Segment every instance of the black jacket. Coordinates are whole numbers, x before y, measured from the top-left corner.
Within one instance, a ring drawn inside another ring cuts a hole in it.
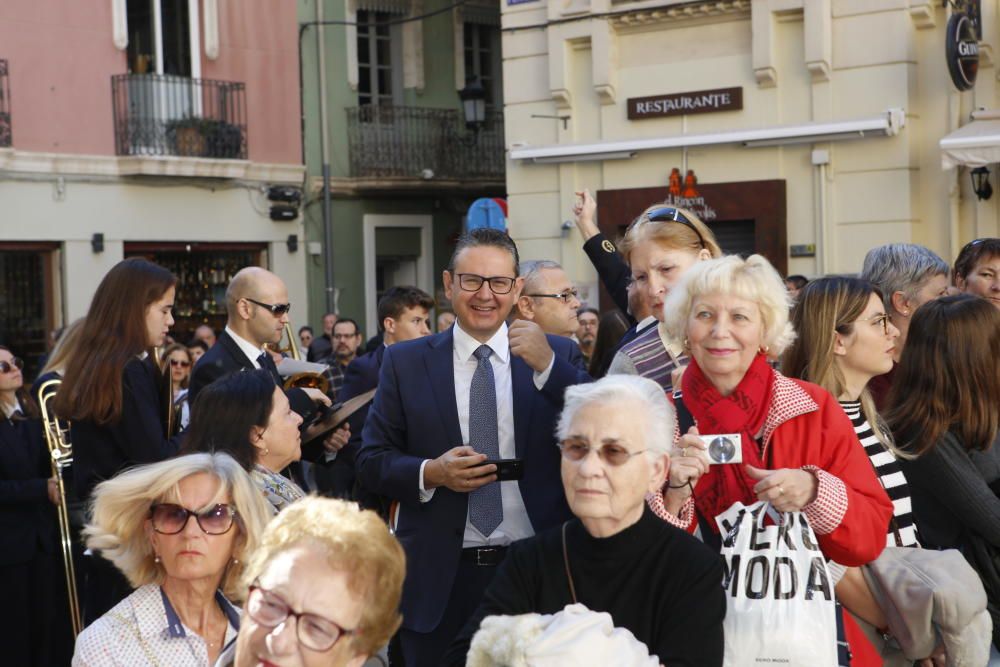
[[[151,358],[140,359],[136,357],[127,363],[122,373],[122,415],[118,421],[107,425],[99,425],[93,422],[77,420],[71,423],[71,438],[74,454],[74,474],[80,499],[89,498],[92,489],[99,482],[110,478],[125,468],[138,464],[157,462],[173,456],[178,451],[179,437],[169,440],[165,436],[165,430],[161,416],[161,400],[156,371]]]
[[[59,543],[55,506],[48,500],[47,481],[52,475],[51,465],[40,422],[35,419],[6,420],[0,411],[0,566],[23,563],[32,560],[38,552],[57,553]]]

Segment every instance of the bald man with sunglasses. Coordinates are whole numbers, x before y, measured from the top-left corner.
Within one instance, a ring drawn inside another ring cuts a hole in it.
[[[231,373],[262,368],[269,371],[277,386],[282,386],[282,379],[271,356],[265,352],[265,345],[275,344],[280,341],[291,308],[286,285],[278,275],[259,267],[247,267],[237,272],[226,291],[227,323],[216,344],[197,361],[192,373],[189,390],[189,401],[196,410],[196,396],[205,386]],[[293,410],[303,417],[304,423],[310,422],[316,411],[316,404],[329,405],[330,399],[316,388],[293,388],[285,391]],[[345,444],[350,434],[336,432],[326,439],[323,446],[329,451],[335,451]]]

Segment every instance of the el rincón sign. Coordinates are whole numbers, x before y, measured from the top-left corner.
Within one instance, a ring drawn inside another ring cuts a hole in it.
[[[742,87],[728,88],[667,94],[637,98],[628,98],[627,103],[627,113],[630,120],[658,117],[726,111],[743,109]]]

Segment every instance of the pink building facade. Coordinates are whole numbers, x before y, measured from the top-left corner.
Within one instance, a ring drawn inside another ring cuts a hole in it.
[[[305,304],[305,243],[297,202],[273,202],[275,187],[300,189],[303,181],[296,4],[271,0],[87,0],[5,0],[0,20],[0,276],[0,340],[30,361],[43,353],[48,331],[86,313],[94,289],[107,269],[126,256],[144,255],[193,280],[179,286],[177,338],[184,339],[202,321],[220,327],[223,320],[221,292],[229,275],[244,264],[269,266],[287,281],[292,301]],[[284,206],[283,216],[271,215],[276,205]]]

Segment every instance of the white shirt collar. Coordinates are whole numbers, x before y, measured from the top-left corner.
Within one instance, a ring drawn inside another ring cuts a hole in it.
[[[258,347],[244,338],[235,333],[227,324],[224,330],[236,343],[241,350],[256,367],[259,367],[258,357],[264,352],[263,347]]]
[[[453,329],[454,347],[460,361],[466,362],[473,358],[474,352],[480,347],[481,343],[463,330],[456,319]],[[491,338],[485,344],[489,346],[498,359],[505,364],[509,361],[508,325],[504,322]]]
[[[21,411],[23,415],[23,410],[17,398],[15,396],[13,404],[3,403],[4,416],[8,419],[17,411]]]

